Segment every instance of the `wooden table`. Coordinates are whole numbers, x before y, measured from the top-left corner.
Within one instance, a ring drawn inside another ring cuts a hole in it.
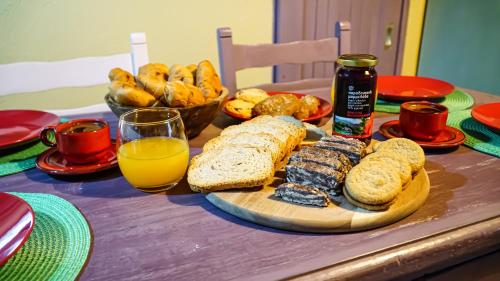
[[[308,234],[283,231],[257,225],[244,221],[215,208],[200,194],[191,193],[184,178],[179,186],[166,193],[150,195],[133,189],[121,175],[118,169],[85,177],[55,178],[35,169],[0,178],[0,191],[37,192],[54,194],[70,201],[85,215],[93,231],[93,246],[88,263],[81,274],[81,280],[136,280],[146,279],[179,280],[266,280],[286,278],[311,279],[345,278],[374,280],[393,278],[413,278],[497,250],[500,246],[500,159],[460,146],[457,150],[428,153],[425,167],[429,174],[431,185],[430,195],[423,207],[413,214],[397,223],[379,229],[349,234]],[[190,141],[192,155],[199,153],[203,144],[220,132],[221,128],[236,122],[221,114],[202,134]],[[469,91],[476,99],[476,104],[496,101],[500,98],[474,91]],[[377,114],[375,129],[385,121],[397,118],[396,114]],[[109,113],[91,115],[105,117],[115,129],[118,120]],[[329,88],[314,91],[328,99]],[[374,138],[382,138],[378,133]]]

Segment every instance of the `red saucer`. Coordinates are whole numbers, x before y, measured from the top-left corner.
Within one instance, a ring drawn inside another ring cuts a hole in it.
[[[479,122],[485,125],[498,131],[500,131],[500,102],[495,103],[485,104],[476,107],[472,109],[471,114],[474,119]]]
[[[57,148],[52,148],[39,155],[36,161],[36,167],[41,170],[49,174],[58,175],[77,175],[88,174],[109,169],[117,166],[118,160],[117,162],[116,143],[112,139],[112,143],[107,152],[99,162],[84,164],[69,164],[62,154],[58,152]]]
[[[0,192],[0,267],[17,252],[28,239],[33,229],[35,221],[35,213],[29,204],[19,197],[9,194]]]
[[[440,80],[426,77],[408,76],[379,76],[377,80],[378,96],[379,98],[387,100],[404,101],[421,100],[425,100],[441,98],[453,92],[454,90],[454,86],[447,82]]]
[[[331,113],[332,109],[332,105],[327,101],[319,97],[315,97],[321,102],[316,112],[307,118],[300,120],[306,122],[311,122],[319,120],[324,117]],[[244,121],[252,119],[229,111],[225,108],[225,103],[235,99],[234,97],[229,99],[224,103],[222,107],[222,111],[226,114],[232,117],[241,121]],[[268,92],[269,96],[280,94],[290,94],[294,95],[299,99],[306,95],[306,94],[286,92]]]
[[[449,126],[446,126],[445,130],[435,139],[431,141],[427,141],[413,140],[417,143],[424,149],[434,149],[449,148],[457,146],[464,143],[465,139],[465,135],[459,130]],[[399,125],[399,120],[395,120],[384,123],[380,126],[379,131],[383,136],[389,139],[392,138],[399,138],[404,137]]]
[[[32,110],[1,110],[0,113],[1,120],[0,125],[0,149],[10,148],[38,139],[40,132],[44,127],[58,125],[60,120],[58,116],[48,112]]]

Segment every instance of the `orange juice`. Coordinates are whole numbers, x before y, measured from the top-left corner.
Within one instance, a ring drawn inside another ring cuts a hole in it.
[[[150,137],[132,141],[124,144],[118,148],[118,161],[120,169],[122,173],[129,183],[136,187],[142,188],[155,187],[171,184],[175,184],[182,178],[186,171],[189,159],[189,148],[187,143],[180,139],[164,137]]]

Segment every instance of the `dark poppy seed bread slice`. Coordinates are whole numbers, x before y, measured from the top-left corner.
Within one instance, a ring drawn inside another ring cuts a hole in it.
[[[287,182],[280,185],[276,188],[274,195],[279,198],[285,201],[306,205],[311,205],[315,206],[324,207],[328,206],[329,200],[327,194],[317,188],[301,185],[300,184]]]

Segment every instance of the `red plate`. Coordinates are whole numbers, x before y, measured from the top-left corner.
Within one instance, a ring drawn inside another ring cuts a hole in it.
[[[447,82],[431,78],[411,76],[380,76],[377,81],[378,93],[378,97],[382,99],[399,101],[422,100],[428,100],[441,98],[453,92],[455,88],[453,85]]]
[[[487,126],[496,130],[500,131],[500,102],[496,103],[493,103],[481,105],[474,108],[471,113],[472,117],[477,121]]]
[[[69,164],[62,154],[58,152],[57,148],[52,148],[39,155],[36,161],[37,168],[49,174],[58,175],[80,175],[93,173],[110,169],[117,166],[116,142],[112,139],[112,144],[101,160],[94,163],[76,165],[76,164]]]
[[[20,198],[16,196],[0,192],[0,266],[7,262],[21,247],[27,240],[33,229],[35,221],[35,214],[30,205]]]
[[[318,110],[312,115],[305,119],[304,119],[300,121],[310,122],[319,120],[324,117],[331,113],[332,109],[332,105],[330,103],[323,99],[319,97],[317,97],[320,102],[320,104]],[[252,118],[248,118],[238,114],[233,113],[225,109],[225,103],[222,107],[222,111],[226,114],[236,119],[243,121],[249,120]],[[294,93],[286,92],[268,92],[269,96],[280,94],[290,94],[294,95],[299,98],[301,98],[307,94]],[[236,99],[234,97],[229,99],[226,102]]]
[[[464,143],[465,139],[465,135],[459,130],[449,126],[447,126],[444,130],[438,137],[431,141],[427,141],[413,140],[417,143],[424,149],[433,149],[452,148]],[[399,125],[399,120],[394,120],[385,123],[380,126],[379,131],[384,137],[389,138],[399,138],[404,137]]]
[[[0,149],[11,148],[38,139],[40,131],[47,126],[54,126],[58,124],[60,120],[58,116],[51,113],[41,111],[29,110],[2,110],[0,113]]]

